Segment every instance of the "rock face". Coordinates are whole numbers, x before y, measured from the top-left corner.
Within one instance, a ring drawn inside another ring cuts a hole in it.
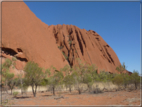
[[[5,53],[11,56],[16,56],[18,60],[22,61],[20,62],[34,61],[40,65],[41,67],[48,68],[52,65],[59,69],[63,67],[67,64],[73,66],[78,62],[74,59],[79,58],[83,61],[87,62],[89,64],[94,64],[98,67],[98,71],[103,70],[108,71],[113,73],[118,71],[114,69],[121,64],[117,56],[111,47],[105,42],[101,36],[94,31],[90,30],[91,31],[87,31],[84,29],[79,29],[78,27],[71,25],[60,25],[52,26],[54,25],[49,26],[44,23],[34,15],[34,13],[30,11],[30,10],[24,2],[2,2],[2,46],[1,46],[3,53],[3,57]]]
[[[12,56],[16,55],[19,60],[27,62],[27,61],[31,61],[31,60],[36,62],[41,66],[45,68],[47,68],[53,65],[58,69],[69,63],[65,60],[63,60],[63,56],[61,52],[58,48],[55,42],[56,42],[54,37],[55,36],[51,35],[52,31],[48,31],[48,26],[35,16],[30,10],[24,2],[2,2],[2,49],[4,52],[5,53],[9,54]]]

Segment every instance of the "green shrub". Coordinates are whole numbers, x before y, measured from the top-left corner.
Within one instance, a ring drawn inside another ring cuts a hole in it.
[[[124,73],[120,75],[123,77],[123,82],[124,88],[127,88],[127,85],[129,85],[131,81],[131,77],[127,74],[126,73],[124,74]]]
[[[139,84],[140,87],[140,77],[138,71],[135,71],[135,69],[131,75],[131,84],[132,82],[135,86],[135,88],[136,90]]]
[[[66,76],[65,77],[63,81],[65,84],[66,88],[69,88],[70,93],[75,82],[74,77],[73,79],[73,75],[68,75]]]
[[[112,81],[113,83],[119,86],[123,84],[123,77],[119,74],[115,76]]]
[[[17,97],[17,96],[19,92],[13,92],[13,96],[16,97]]]
[[[122,72],[127,69],[126,68],[124,61],[123,64],[118,66],[117,68],[116,66],[116,70],[120,72],[120,73],[124,73]]]
[[[92,74],[85,74],[83,78],[83,83],[87,84],[87,86],[89,90],[89,93],[91,88],[92,88],[93,82],[94,84],[93,77],[90,75]]]
[[[68,59],[68,58],[63,51],[62,53],[64,56],[67,61]]]
[[[58,46],[59,49],[62,49],[64,47],[62,46]]]
[[[46,78],[45,78],[42,80],[41,81],[40,85],[42,86],[46,86],[47,85],[49,80]]]
[[[12,57],[12,61],[16,61],[17,60],[16,57]]]
[[[69,42],[70,46],[72,42],[70,39]]]

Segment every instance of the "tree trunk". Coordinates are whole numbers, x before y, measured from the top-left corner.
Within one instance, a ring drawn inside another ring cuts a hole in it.
[[[21,93],[23,96],[22,91],[22,87],[21,89]]]
[[[36,97],[36,95],[37,85],[35,85],[35,93],[34,97]]]
[[[81,94],[81,89],[78,90],[79,94]]]
[[[79,94],[81,94],[81,91],[79,89]]]
[[[135,82],[135,91],[137,88],[137,84]]]
[[[4,88],[3,88],[6,93],[8,94],[6,87],[5,85]]]
[[[8,95],[8,89],[7,80],[6,82],[6,91]]]
[[[55,97],[55,87],[53,85],[53,94]]]
[[[127,85],[128,84],[124,84],[124,88],[126,89]]]
[[[23,89],[22,84],[22,77],[21,80],[21,93],[23,96],[22,87]]]
[[[11,96],[12,94],[12,87],[11,89]]]
[[[38,91],[40,92],[40,91],[40,85],[38,89],[39,89]]]
[[[35,98],[35,96],[34,85],[32,85],[32,91]]]
[[[71,94],[71,86],[69,86],[69,90]]]
[[[88,87],[89,92],[90,92],[90,88],[89,84],[87,85]]]

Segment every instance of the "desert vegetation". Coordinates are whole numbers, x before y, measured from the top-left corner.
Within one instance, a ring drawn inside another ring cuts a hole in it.
[[[118,74],[112,74],[104,70],[99,73],[97,72],[97,68],[94,64],[90,65],[84,63],[79,59],[77,59],[78,65],[71,67],[68,65],[65,66],[59,70],[58,70],[54,67],[53,66],[48,69],[45,70],[45,69],[38,66],[38,64],[32,61],[29,61],[26,65],[24,69],[25,74],[23,79],[21,75],[16,76],[12,73],[9,72],[10,66],[14,67],[14,61],[16,61],[16,59],[10,60],[11,59],[6,59],[2,66],[1,78],[2,77],[1,87],[8,95],[8,89],[10,89],[11,91],[11,96],[13,93],[13,98],[16,98],[19,94],[18,92],[14,92],[12,91],[13,89],[18,87],[19,88],[24,91],[25,90],[30,86],[32,89],[33,96],[36,97],[37,91],[37,87],[43,86],[47,86],[47,91],[51,91],[54,97],[56,95],[56,91],[59,90],[63,92],[64,92],[65,89],[69,91],[69,93],[72,93],[73,89],[77,91],[79,95],[83,93],[91,93],[96,94],[101,93],[107,90],[108,91],[118,91],[123,90],[128,91],[135,90],[139,88],[140,88],[140,77],[138,72],[134,70],[132,74],[130,76],[128,73],[124,73],[122,72],[126,69],[124,63],[116,68],[120,73]],[[99,84],[96,83],[108,84],[107,85],[109,87],[110,83],[115,85],[118,87],[117,88],[109,90],[105,86],[101,89],[99,88]],[[22,92],[21,90],[21,94],[23,94]]]

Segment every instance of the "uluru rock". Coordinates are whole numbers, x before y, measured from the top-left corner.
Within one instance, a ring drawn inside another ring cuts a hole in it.
[[[6,54],[17,57],[17,59],[24,62],[25,63],[29,61],[33,61],[39,64],[39,66],[46,68],[48,68],[52,65],[59,69],[67,65],[74,66],[78,62],[74,59],[79,58],[89,64],[95,64],[98,68],[98,70],[103,70],[108,71],[113,73],[116,72],[116,67],[120,65],[120,62],[116,54],[110,46],[105,42],[101,36],[94,31],[91,30],[87,31],[85,29],[81,29],[73,25],[53,25],[49,26],[36,17],[35,15],[28,7],[24,2],[2,2],[2,45],[1,47],[3,52]]]
[[[11,54],[9,55],[13,56],[19,53],[19,52],[22,53],[25,58],[20,57],[18,58],[22,61],[33,61],[37,63],[42,67],[47,68],[53,65],[58,69],[69,63],[65,60],[63,62],[62,54],[55,43],[55,39],[54,36],[52,36],[48,30],[48,26],[35,16],[36,15],[32,12],[30,10],[24,2],[2,2],[2,50],[6,53]]]

